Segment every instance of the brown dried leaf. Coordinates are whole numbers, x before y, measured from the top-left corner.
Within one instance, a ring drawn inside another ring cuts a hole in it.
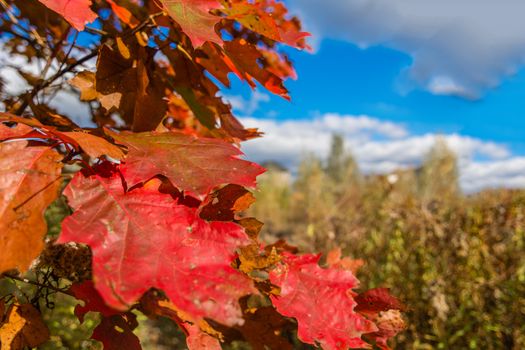
[[[49,339],[49,332],[41,317],[40,313],[30,304],[24,304],[20,305],[13,305],[10,309],[6,321],[0,326],[0,350],[21,350],[27,347],[33,348],[40,345]]]
[[[256,240],[260,231],[262,228],[264,224],[256,219],[251,217],[249,218],[244,218],[236,221],[238,224],[242,226],[245,230],[245,231],[251,239]]]
[[[243,317],[245,321],[243,325],[232,328],[228,328],[217,324],[213,325],[224,334],[224,339],[226,343],[230,343],[236,340],[243,340],[249,343],[250,347],[254,350],[291,350],[293,347],[284,335],[297,327],[290,319],[279,314],[273,306],[258,305],[254,307],[252,302],[255,296],[241,298],[240,303],[243,309]]]
[[[281,260],[281,256],[277,252],[275,248],[271,249],[269,252],[263,249],[256,243],[240,248],[239,260],[240,260],[239,270],[249,275],[255,270],[264,270],[270,267],[275,264]]]
[[[95,329],[93,333],[92,338],[102,342],[105,350],[120,350],[124,349],[129,350],[141,350],[140,339],[132,332],[138,325],[135,314],[128,312],[122,314],[114,315],[107,317],[103,317],[99,325]]]
[[[124,120],[132,125],[133,131],[145,131],[154,130],[164,117],[167,108],[165,99],[164,88],[160,79],[155,79],[155,70],[153,64],[146,65],[145,62],[153,62],[152,58],[153,52],[137,44],[132,46],[125,46],[130,51],[128,60],[120,52],[116,51],[105,45],[100,49],[94,86],[98,94],[97,97],[106,111],[118,111]]]
[[[69,79],[69,84],[79,89],[81,94],[79,98],[83,101],[90,101],[94,100],[98,97],[98,93],[95,87],[95,73],[88,71],[82,71],[70,80]]]
[[[204,203],[200,211],[200,217],[207,220],[214,221],[231,221],[235,218],[235,213],[246,210],[255,202],[255,198],[252,193],[243,187],[238,185],[230,184],[210,194]]]

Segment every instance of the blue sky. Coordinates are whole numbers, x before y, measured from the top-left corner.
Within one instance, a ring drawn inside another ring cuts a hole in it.
[[[348,144],[365,171],[388,172],[399,167],[415,166],[421,161],[437,135],[442,135],[459,155],[463,186],[468,192],[488,187],[525,187],[525,181],[525,93],[525,22],[518,13],[525,14],[525,4],[512,0],[503,4],[484,0],[399,0],[395,2],[384,0],[287,0],[292,11],[299,14],[313,37],[314,53],[286,49],[294,63],[299,79],[286,84],[291,93],[292,103],[259,89],[254,93],[239,82],[235,82],[232,90],[224,92],[248,125],[261,127],[267,134],[267,141],[256,141],[245,146],[246,153],[258,161],[274,157],[292,168],[305,153],[315,153],[322,157],[328,148],[328,134],[338,130],[337,123],[347,125],[349,132],[343,130]],[[384,133],[384,125],[404,129],[403,135]],[[319,135],[308,138],[311,133],[301,129],[315,128],[319,128]],[[371,123],[383,131],[370,130]],[[393,149],[407,156],[394,154]],[[381,150],[381,155],[373,153],[377,149]]]
[[[269,94],[270,100],[261,104],[256,116],[261,118],[298,119],[308,118],[312,115],[333,112],[344,114],[364,114],[387,120],[403,123],[412,131],[417,133],[428,132],[447,133],[454,132],[505,143],[511,146],[515,152],[525,153],[525,72],[521,71],[516,75],[506,78],[499,87],[491,89],[483,96],[477,99],[469,99],[457,96],[437,95],[415,86],[407,92],[402,81],[402,73],[412,62],[411,57],[404,53],[380,46],[362,49],[351,43],[326,39],[316,53],[301,52],[294,50],[288,50],[299,76],[297,81],[290,80],[286,84],[293,100],[289,102],[279,97]],[[246,99],[250,98],[251,90],[236,80],[231,93],[241,95]]]

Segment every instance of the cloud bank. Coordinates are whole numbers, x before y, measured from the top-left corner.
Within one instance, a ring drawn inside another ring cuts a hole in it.
[[[312,153],[324,159],[329,152],[332,133],[343,134],[347,146],[356,159],[362,171],[366,173],[389,173],[396,169],[418,166],[435,143],[438,137],[444,138],[450,148],[457,154],[460,173],[460,183],[464,191],[470,193],[486,188],[503,187],[525,187],[525,157],[513,157],[505,145],[457,134],[438,135],[430,133],[419,135],[413,135],[402,125],[362,115],[357,116],[328,113],[309,120],[285,120],[281,121],[246,117],[241,120],[247,127],[258,127],[267,134],[263,137],[244,143],[243,150],[249,159],[260,162],[271,160],[277,161],[293,170],[305,155]]]
[[[407,53],[413,58],[413,63],[404,74],[407,78],[435,94],[454,95],[470,98],[479,98],[486,89],[497,86],[503,78],[515,73],[525,63],[525,22],[522,17],[525,12],[525,2],[518,0],[495,1],[490,0],[293,0],[289,1],[295,12],[301,15],[306,27],[319,41],[326,37],[345,40],[365,48],[374,45],[381,45]]]

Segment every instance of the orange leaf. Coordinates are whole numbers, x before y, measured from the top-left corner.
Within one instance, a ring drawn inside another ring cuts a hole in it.
[[[102,155],[106,155],[116,160],[121,160],[124,156],[124,152],[117,146],[112,144],[103,138],[88,133],[82,132],[64,132],[60,133],[74,140],[84,151],[88,155],[93,158],[98,158],[102,156]]]
[[[0,342],[1,350],[21,350],[27,347],[33,348],[38,346],[45,342],[49,339],[49,332],[46,326],[42,321],[40,313],[30,304],[24,304],[20,305],[13,305],[9,310],[7,320],[0,326]]]
[[[117,4],[112,0],[107,0],[116,16],[124,23],[126,24],[132,28],[136,27],[139,23],[139,22],[128,9]]]
[[[57,152],[47,147],[26,147],[27,141],[0,143],[0,252],[0,272],[12,269],[26,270],[34,259],[39,255],[44,246],[43,238],[47,230],[46,222],[43,215],[45,210],[57,197],[61,182],[61,157]]]
[[[242,79],[247,81],[252,87],[256,86],[252,79],[256,80],[262,85],[271,92],[289,100],[288,90],[284,87],[282,79],[266,70],[258,63],[263,57],[262,53],[253,45],[242,39],[236,39],[236,40],[225,42],[224,47],[226,53],[241,73],[239,76]]]

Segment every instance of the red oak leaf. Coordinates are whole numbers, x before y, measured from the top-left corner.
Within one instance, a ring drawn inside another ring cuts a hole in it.
[[[392,350],[388,345],[387,340],[395,336],[400,332],[406,329],[406,324],[400,311],[393,309],[389,309],[391,310],[379,312],[374,318],[374,321],[379,330],[366,336],[370,338],[375,340],[376,346],[383,350]]]
[[[33,128],[30,127],[24,124],[19,123],[15,125],[12,127],[10,127],[2,123],[0,123],[0,140],[6,140],[8,139],[22,137],[27,134],[33,131]]]
[[[102,298],[95,288],[92,281],[86,281],[82,283],[76,284],[71,286],[70,290],[77,300],[78,299],[84,301],[84,305],[77,305],[74,312],[78,319],[82,322],[86,313],[92,311],[101,313],[105,317],[109,317],[120,313],[121,312],[107,306]]]
[[[94,21],[98,17],[97,14],[90,9],[91,4],[91,0],[38,0],[43,4],[52,10],[63,16],[75,29],[82,31],[87,23]]]
[[[93,270],[95,286],[109,307],[124,310],[134,303],[151,287],[163,290],[176,307],[196,319],[208,317],[230,325],[240,322],[242,314],[238,302],[239,297],[254,292],[252,282],[231,266],[237,246],[246,244],[249,240],[243,229],[234,223],[218,222],[209,223],[199,218],[196,209],[181,205],[169,195],[158,191],[160,181],[152,180],[144,186],[125,193],[120,175],[116,172],[110,177],[76,175],[64,192],[74,210],[74,214],[64,220],[59,243],[74,241],[89,245],[93,253]]]
[[[267,1],[260,1],[248,2],[244,0],[234,0],[228,2],[228,7],[221,10],[226,14],[228,19],[235,20],[251,30],[277,42],[281,42],[288,45],[302,49],[308,47],[303,40],[311,34],[305,32],[301,32],[298,23],[292,19],[288,19],[288,12],[281,2]]]
[[[141,299],[139,309],[147,316],[154,319],[160,316],[168,318],[172,320],[183,330],[186,335],[186,342],[189,350],[217,350],[221,349],[220,343],[218,339],[222,337],[221,333],[212,328],[205,320],[196,321],[189,315],[179,310],[168,300],[161,296],[155,290],[149,290]]]
[[[251,44],[243,39],[236,39],[224,43],[224,50],[228,56],[237,68],[237,72],[240,72],[239,78],[248,82],[253,89],[256,85],[253,79],[258,81],[262,85],[271,92],[284,98],[290,100],[287,89],[284,87],[282,79],[260,66],[260,61],[264,58],[262,54],[255,45]]]
[[[393,337],[406,328],[405,322],[400,311],[406,310],[406,306],[389,293],[389,288],[375,288],[359,294],[355,299],[358,304],[354,310],[366,316],[376,324],[378,331],[373,333],[367,334],[367,338],[375,340],[376,344],[380,349],[389,350],[390,348],[387,343],[387,340]]]
[[[320,255],[307,255],[297,256],[287,253],[283,253],[284,259],[270,274],[270,281],[281,288],[280,296],[271,296],[272,302],[278,312],[285,316],[296,318],[298,323],[298,338],[305,343],[312,344],[318,343],[326,350],[346,350],[350,348],[370,348],[368,344],[361,339],[362,334],[378,331],[373,323],[354,311],[356,304],[352,290],[358,286],[358,279],[349,271],[331,268],[323,269],[318,266]]]
[[[31,263],[40,253],[44,246],[44,236],[48,230],[44,216],[45,209],[57,198],[61,184],[61,156],[54,150],[48,147],[27,147],[27,141],[15,141],[0,143],[0,273],[12,269],[27,270]]]
[[[267,12],[265,7],[266,3],[265,2],[251,3],[244,1],[240,1],[236,2],[232,2],[228,8],[222,10],[229,18],[237,21],[251,30],[276,41],[282,41],[278,26],[271,13]]]
[[[153,132],[110,134],[115,140],[128,147],[128,152],[122,171],[129,188],[139,183],[146,181],[157,175],[165,175],[178,188],[188,194],[201,198],[208,193],[215,187],[224,184],[235,184],[254,188],[256,181],[256,176],[264,172],[264,168],[256,164],[238,158],[242,153],[239,149],[227,142],[217,139],[200,138],[175,132],[158,133]]]
[[[219,1],[213,0],[159,0],[165,7],[169,15],[179,24],[183,31],[190,39],[194,47],[198,47],[207,41],[215,42],[221,45],[222,41],[216,33],[214,29],[215,25],[220,21],[221,17],[210,14],[210,10],[221,8]]]
[[[93,331],[92,338],[103,343],[104,350],[140,350],[142,349],[139,338],[132,332],[138,325],[135,314],[128,312],[121,314],[115,315],[108,317],[103,317],[99,325]]]
[[[400,310],[403,311],[406,307],[395,297],[391,295],[388,288],[375,288],[364,292],[355,297],[355,301],[358,303],[354,310],[358,312],[366,314],[377,313],[382,311],[386,311],[390,309]]]
[[[95,329],[91,338],[102,342],[105,350],[118,350],[122,349],[133,350],[141,350],[139,338],[131,331],[138,326],[135,316],[131,312],[123,313],[111,308],[106,305],[101,296],[95,288],[92,281],[86,281],[82,283],[72,285],[70,289],[74,297],[84,302],[83,306],[79,304],[75,308],[75,314],[81,322],[84,322],[84,317],[87,312],[99,312],[102,316],[101,322]]]

